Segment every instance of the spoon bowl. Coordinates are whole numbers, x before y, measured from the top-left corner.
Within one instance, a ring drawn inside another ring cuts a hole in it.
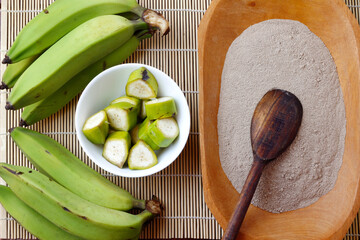
[[[277,157],[292,143],[295,138],[301,123],[303,111],[301,103],[297,97],[290,92],[278,89],[274,89],[266,93],[257,105],[252,118],[251,125],[251,142],[254,155],[263,160],[271,160]]]

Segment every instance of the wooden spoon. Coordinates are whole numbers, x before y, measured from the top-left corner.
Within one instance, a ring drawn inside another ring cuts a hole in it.
[[[298,98],[291,93],[283,90],[273,89],[265,94],[256,107],[252,118],[251,127],[251,142],[253,151],[254,159],[253,163],[240,195],[240,198],[223,237],[224,240],[231,240],[236,239],[239,230],[251,201],[264,168],[269,161],[277,157],[291,144],[295,137],[301,124],[303,111],[302,106]]]

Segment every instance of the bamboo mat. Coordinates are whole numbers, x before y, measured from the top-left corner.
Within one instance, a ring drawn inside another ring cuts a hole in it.
[[[73,122],[77,98],[56,114],[32,127],[32,129],[47,134],[62,144],[81,159],[109,179],[130,192],[137,198],[150,199],[153,194],[159,197],[165,205],[165,210],[162,216],[156,219],[146,227],[141,236],[144,239],[192,238],[203,239],[220,239],[223,232],[206,206],[203,195],[199,154],[198,111],[198,73],[197,50],[197,27],[211,0],[140,0],[139,3],[144,6],[161,12],[169,21],[171,25],[171,33],[163,39],[157,35],[143,42],[139,48],[127,61],[148,64],[160,69],[173,78],[183,91],[188,101],[191,114],[191,131],[188,142],[183,152],[173,164],[158,174],[144,178],[128,179],[114,176],[96,167],[83,152],[76,138],[75,127]],[[40,11],[53,1],[51,0],[2,0],[1,13],[1,60],[22,27]],[[0,91],[0,161],[20,165],[31,166],[7,134],[7,129],[18,125],[20,118],[20,111],[5,111],[4,107],[8,92]],[[0,239],[33,239],[33,237],[17,224],[15,220],[0,207]],[[360,239],[359,228],[359,213],[344,239],[351,240]],[[359,0],[345,0],[347,4],[359,21]],[[1,73],[6,67],[1,64]]]

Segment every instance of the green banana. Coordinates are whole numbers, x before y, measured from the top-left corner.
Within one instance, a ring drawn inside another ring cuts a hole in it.
[[[128,156],[129,150],[131,146],[131,139],[130,134],[126,131],[117,131],[115,132],[110,134],[106,140],[105,144],[104,145],[102,155],[106,160],[115,165],[118,167],[122,168],[126,161]]]
[[[10,94],[5,109],[18,109],[36,102],[49,96],[62,86],[78,73],[101,58],[112,52],[131,38],[136,30],[149,28],[148,24],[141,20],[132,21],[120,16],[110,15],[106,15],[91,19],[76,28],[58,41],[40,56],[19,78]]]
[[[146,113],[148,118],[152,120],[153,120],[161,118],[166,118],[174,116],[177,114],[177,110],[175,100],[171,97],[162,97],[148,101],[145,105]]]
[[[158,97],[157,96],[158,90],[158,84],[156,79],[152,73],[147,69],[144,67],[142,67],[135,70],[131,73],[129,77],[125,88],[126,92],[126,95],[137,98],[143,100],[147,100]]]
[[[40,53],[52,45],[61,38],[76,27],[89,20],[98,16],[104,15],[121,14],[119,13],[131,12],[141,17],[146,9],[138,5],[137,0],[57,0],[40,13],[24,27],[16,38],[2,63],[14,63],[26,58],[33,56]]]
[[[109,132],[109,125],[107,116],[105,111],[103,110],[102,110],[94,114],[86,120],[83,126],[82,131],[88,140],[94,144],[104,144]]]
[[[157,157],[155,153],[151,147],[142,140],[140,140],[130,149],[128,157],[128,163],[129,169],[137,170],[141,170],[150,168],[154,166],[158,163]]]
[[[27,230],[36,237],[40,239],[49,240],[59,239],[66,240],[82,240],[79,237],[72,235],[58,227],[45,218],[27,205],[22,201],[6,186],[0,185],[0,202],[5,209],[14,219]]]
[[[136,108],[131,103],[125,102],[119,102],[114,104],[110,104],[109,106],[104,109],[107,115],[110,127],[115,130],[128,131],[130,130],[136,125],[137,121],[137,117],[138,113]]]
[[[85,239],[94,240],[112,240],[138,238],[143,224],[161,211],[160,203],[152,201],[149,205],[148,209],[137,215],[133,215],[128,213],[107,208],[94,204],[83,199],[42,174],[29,168],[10,165],[11,164],[0,163],[0,176],[5,180],[17,197],[23,201],[30,207],[58,226],[70,233]],[[101,198],[104,196],[100,195],[97,197]]]
[[[79,73],[54,93],[44,99],[25,107],[21,115],[20,126],[28,126],[48,117],[56,112],[66,105],[66,104],[83,90],[92,79],[102,71],[106,69],[121,63],[124,61],[135,51],[139,44],[141,39],[150,37],[153,35],[145,33],[134,36],[124,44],[106,57],[91,65]]]
[[[39,57],[39,55],[35,55],[35,56],[30,57],[13,64],[8,65],[4,72],[3,76],[2,77],[2,82],[0,86],[0,89],[7,89],[12,88],[15,84],[17,80],[26,69]]]
[[[114,209],[127,211],[133,208],[138,208],[145,209],[145,201],[136,199],[128,192],[109,181],[84,163],[59,143],[47,136],[26,128],[16,127],[10,133],[12,138],[17,145],[27,157],[28,159],[39,171],[48,176],[72,192],[93,203],[106,207]]]
[[[177,122],[174,118],[170,117],[172,118],[166,118],[158,119],[152,123],[151,124],[147,129],[149,138],[158,146],[163,148],[167,147],[178,137],[179,133],[179,128]]]

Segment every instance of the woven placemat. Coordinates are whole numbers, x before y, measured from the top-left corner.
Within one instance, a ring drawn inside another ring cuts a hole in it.
[[[147,226],[141,235],[143,239],[195,238],[200,239],[220,239],[223,232],[206,206],[203,195],[199,154],[198,111],[198,73],[197,50],[197,27],[211,0],[139,0],[140,5],[160,12],[171,22],[171,31],[169,35],[163,38],[157,35],[152,38],[142,42],[139,48],[126,62],[131,62],[147,64],[160,69],[173,78],[183,91],[188,101],[191,115],[191,131],[188,142],[184,150],[177,160],[169,167],[161,172],[152,176],[143,178],[123,178],[114,176],[100,169],[91,162],[81,149],[75,134],[74,117],[75,109],[78,98],[76,98],[60,111],[49,118],[30,127],[35,130],[47,134],[66,147],[81,159],[109,179],[130,192],[137,198],[150,199],[153,194],[159,197],[166,207],[163,215],[155,220]],[[1,60],[22,27],[39,12],[52,2],[52,0],[2,0],[1,13]],[[25,166],[31,166],[7,134],[7,129],[18,125],[20,118],[21,111],[5,111],[4,107],[8,92],[0,91],[0,161]],[[17,224],[15,220],[0,207],[0,239],[34,239],[29,233]],[[344,239],[359,239],[359,213]],[[359,0],[347,0],[345,1],[359,21]],[[1,64],[1,72],[5,71],[5,66]]]

